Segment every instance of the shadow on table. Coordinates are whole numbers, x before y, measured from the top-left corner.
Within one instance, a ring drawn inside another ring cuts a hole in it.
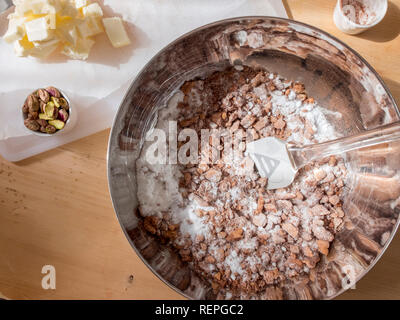
[[[390,41],[396,38],[400,33],[400,9],[392,1],[388,1],[388,10],[385,17],[379,24],[364,32],[356,36],[360,38],[370,40],[376,42],[385,42]]]
[[[8,15],[12,13],[14,10],[12,6],[11,8],[7,9],[7,10],[0,14],[0,37],[3,37],[6,32],[8,28],[8,18],[7,20]]]
[[[282,2],[285,8],[287,15],[289,19],[293,19],[293,15],[289,5],[287,2],[287,0],[282,0]]]
[[[388,87],[396,102],[399,108],[400,108],[400,83],[394,80],[384,77],[383,76],[383,80]]]

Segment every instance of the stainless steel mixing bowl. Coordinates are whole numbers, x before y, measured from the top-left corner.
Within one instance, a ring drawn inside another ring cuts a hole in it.
[[[314,27],[290,20],[270,17],[243,17],[220,21],[197,29],[183,36],[166,47],[147,64],[132,84],[117,113],[110,137],[108,155],[108,170],[109,186],[113,204],[122,228],[132,246],[148,267],[167,284],[188,298],[201,299],[213,299],[218,297],[207,284],[189,269],[169,247],[157,241],[144,230],[137,212],[135,162],[139,154],[145,133],[155,124],[158,110],[164,106],[173,93],[184,81],[224,68],[229,65],[242,64],[264,68],[290,79],[304,83],[309,94],[323,107],[344,114],[340,122],[334,117],[328,118],[341,135],[352,134],[398,120],[399,111],[390,93],[378,75],[364,59],[342,42]],[[286,281],[279,287],[272,287],[253,298],[264,299],[330,299],[341,293],[370,270],[388,246],[398,226],[400,186],[399,177],[400,167],[399,144],[394,143],[346,154],[351,171],[343,201],[346,214],[345,225],[336,237],[329,255],[319,263],[312,281]]]

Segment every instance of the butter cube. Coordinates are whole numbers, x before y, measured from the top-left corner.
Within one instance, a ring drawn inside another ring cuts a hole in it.
[[[75,0],[75,7],[78,9],[88,5],[88,1],[86,0]]]
[[[26,4],[30,5],[30,8],[34,14],[40,14],[44,13],[42,11],[45,6],[49,6],[50,5],[48,0],[31,0]]]
[[[35,41],[44,41],[49,39],[51,35],[48,29],[47,19],[44,16],[43,18],[35,19],[31,21],[25,23],[25,27],[28,38],[28,40],[32,42]]]
[[[44,17],[46,20],[47,24],[47,28],[50,29],[54,29],[52,30],[56,29],[56,24],[57,26],[56,19],[56,14],[49,14]]]
[[[29,54],[35,57],[40,58],[44,58],[48,57],[51,53],[53,53],[58,46],[60,42],[58,39],[53,39],[48,41],[34,42],[34,48],[29,51]]]
[[[78,34],[77,29],[75,26],[70,27],[72,28],[59,28],[61,29],[57,30],[57,33],[59,37],[64,42],[66,42],[71,45],[75,46],[77,42],[78,38]]]
[[[18,16],[23,17],[26,12],[32,11],[32,7],[30,2],[25,0],[14,0],[13,2],[15,6],[15,12]]]
[[[85,17],[102,17],[103,15],[103,11],[97,2],[90,4],[87,6],[82,8],[82,12]]]
[[[104,18],[103,20],[103,24],[108,37],[113,46],[116,48],[122,47],[130,44],[131,42],[125,29],[122,21],[121,18],[117,17],[114,17],[110,18]]]
[[[23,34],[21,33],[19,28],[9,28],[6,33],[3,37],[4,41],[11,44],[12,43],[23,38]]]
[[[78,29],[82,37],[85,38],[93,36],[103,32],[104,30],[99,19],[94,17],[86,18],[83,22],[78,25]]]
[[[15,27],[19,26],[23,27],[24,21],[25,23],[25,18],[23,17],[16,17],[18,16],[10,17],[10,16],[8,17],[9,21],[9,27]]]
[[[33,42],[34,47],[37,48],[47,48],[51,47],[56,46],[60,43],[60,40],[55,38],[47,41],[43,41],[37,42],[38,41]]]
[[[27,56],[28,52],[20,43],[18,40],[14,42],[14,51],[17,57],[23,57]]]
[[[48,56],[62,44],[63,48],[63,53],[74,59],[87,59],[90,51],[94,43],[92,37],[105,31],[102,21],[103,13],[102,7],[97,2],[93,2],[89,0],[12,0],[16,10],[8,16],[9,24],[8,30],[4,36],[5,41],[14,45],[14,50],[18,56],[33,56],[43,58]],[[121,46],[126,42],[130,42],[122,25],[120,26],[126,37],[118,36],[120,31],[114,31],[115,27],[111,27],[110,35],[114,37],[116,46]]]
[[[95,42],[96,41],[94,41],[90,39],[85,39],[79,38],[76,46],[66,45],[65,45],[63,50],[62,53],[73,59],[84,60],[88,58],[90,51]]]
[[[48,4],[47,4],[43,6],[41,10],[40,14],[54,14],[54,16],[57,12],[57,8],[56,10],[55,6]]]
[[[103,12],[102,9],[98,3],[94,3],[82,8],[83,15],[86,17],[90,17],[88,16],[95,17],[101,17],[103,16]]]
[[[79,13],[78,8],[77,9],[73,0],[69,0],[64,3],[59,3],[57,2],[52,5],[55,6],[58,15],[65,16],[76,17],[78,14]]]
[[[23,19],[13,19],[9,21],[9,27],[6,33],[3,37],[4,41],[8,43],[12,43],[23,38],[25,34],[25,30],[23,26]]]

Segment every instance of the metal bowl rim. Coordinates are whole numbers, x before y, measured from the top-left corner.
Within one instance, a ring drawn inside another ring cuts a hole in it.
[[[374,75],[381,84],[393,105],[397,115],[400,119],[400,112],[395,100],[390,91],[380,76],[372,66],[356,51],[348,45],[332,35],[316,27],[293,19],[268,16],[240,16],[216,21],[194,29],[182,35],[165,46],[156,54],[151,58],[134,78],[120,103],[116,114],[114,118],[109,137],[107,152],[107,174],[108,186],[113,208],[122,229],[131,246],[142,261],[153,273],[159,279],[176,292],[191,300],[195,298],[189,296],[185,293],[163,278],[146,260],[141,254],[132,241],[124,227],[117,211],[115,202],[112,195],[113,193],[111,186],[110,162],[111,140],[115,133],[115,125],[124,102],[135,83],[152,63],[168,49],[175,44],[189,36],[200,31],[229,22],[240,22],[242,20],[274,20],[286,22],[299,25],[320,33],[335,41],[347,49],[365,64],[365,65]],[[398,217],[396,224],[393,229],[391,235],[383,247],[381,251],[374,260],[357,278],[355,284],[370,271],[380,259],[393,239],[396,233],[400,223],[400,217]],[[334,295],[323,300],[331,300],[344,293],[347,289],[342,288]]]

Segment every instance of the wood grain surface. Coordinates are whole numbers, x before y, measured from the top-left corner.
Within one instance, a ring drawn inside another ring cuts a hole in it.
[[[131,248],[120,227],[112,207],[107,186],[106,167],[106,153],[109,131],[107,130],[18,163],[9,163],[0,157],[0,295],[12,299],[183,299],[149,271]],[[332,18],[335,0],[284,0],[290,18],[316,26],[336,36],[360,53],[381,75],[391,90],[396,100],[400,103],[400,0],[390,0],[388,14],[382,22],[374,28],[358,36],[345,35],[334,27]],[[380,261],[357,285],[356,289],[341,295],[338,299],[400,299],[400,238],[398,234]],[[41,270],[44,265],[53,265],[56,269],[56,290],[44,290],[41,286],[42,275]]]

